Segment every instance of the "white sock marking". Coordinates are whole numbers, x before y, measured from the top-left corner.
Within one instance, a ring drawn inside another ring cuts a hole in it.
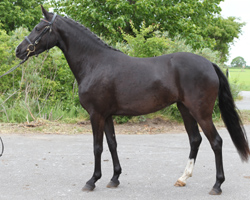
[[[192,174],[194,166],[194,159],[189,159],[187,165],[183,174],[178,180],[180,180],[182,182],[186,183],[186,180],[190,177],[192,177]]]

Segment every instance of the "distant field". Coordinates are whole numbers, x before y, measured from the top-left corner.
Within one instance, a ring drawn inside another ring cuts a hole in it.
[[[250,91],[250,69],[243,69],[245,70],[241,69],[233,68],[229,68],[229,81],[231,82],[236,81],[241,84],[242,90],[245,91]]]

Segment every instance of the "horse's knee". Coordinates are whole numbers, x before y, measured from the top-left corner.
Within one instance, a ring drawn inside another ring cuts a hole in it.
[[[94,150],[94,155],[97,156],[101,155],[103,151],[103,147],[99,145],[95,145]]]

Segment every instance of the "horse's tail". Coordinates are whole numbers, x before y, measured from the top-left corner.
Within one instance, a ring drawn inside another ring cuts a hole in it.
[[[213,63],[214,68],[218,76],[220,84],[219,87],[219,95],[218,93],[219,107],[221,112],[222,118],[228,130],[232,140],[234,144],[237,149],[242,161],[248,161],[248,160],[250,153],[249,146],[246,133],[241,121],[240,117],[237,112],[237,108],[236,107],[231,93],[229,84],[227,79],[223,73],[217,65]]]

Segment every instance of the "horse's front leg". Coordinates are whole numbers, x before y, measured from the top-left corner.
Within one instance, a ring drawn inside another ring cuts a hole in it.
[[[118,179],[120,175],[122,170],[121,169],[117,152],[117,143],[116,141],[114,128],[112,116],[111,116],[106,119],[105,128],[105,133],[107,140],[107,141],[111,155],[112,156],[114,173],[112,178],[108,185],[106,186],[109,188],[113,188],[117,187],[120,183]]]
[[[105,122],[105,120],[101,115],[97,114],[94,114],[90,116],[90,118],[92,127],[94,143],[94,151],[95,163],[94,172],[92,177],[86,184],[83,188],[82,190],[85,191],[92,191],[95,187],[95,185],[96,181],[100,179],[102,175],[101,170],[101,155],[103,151],[103,134]]]

